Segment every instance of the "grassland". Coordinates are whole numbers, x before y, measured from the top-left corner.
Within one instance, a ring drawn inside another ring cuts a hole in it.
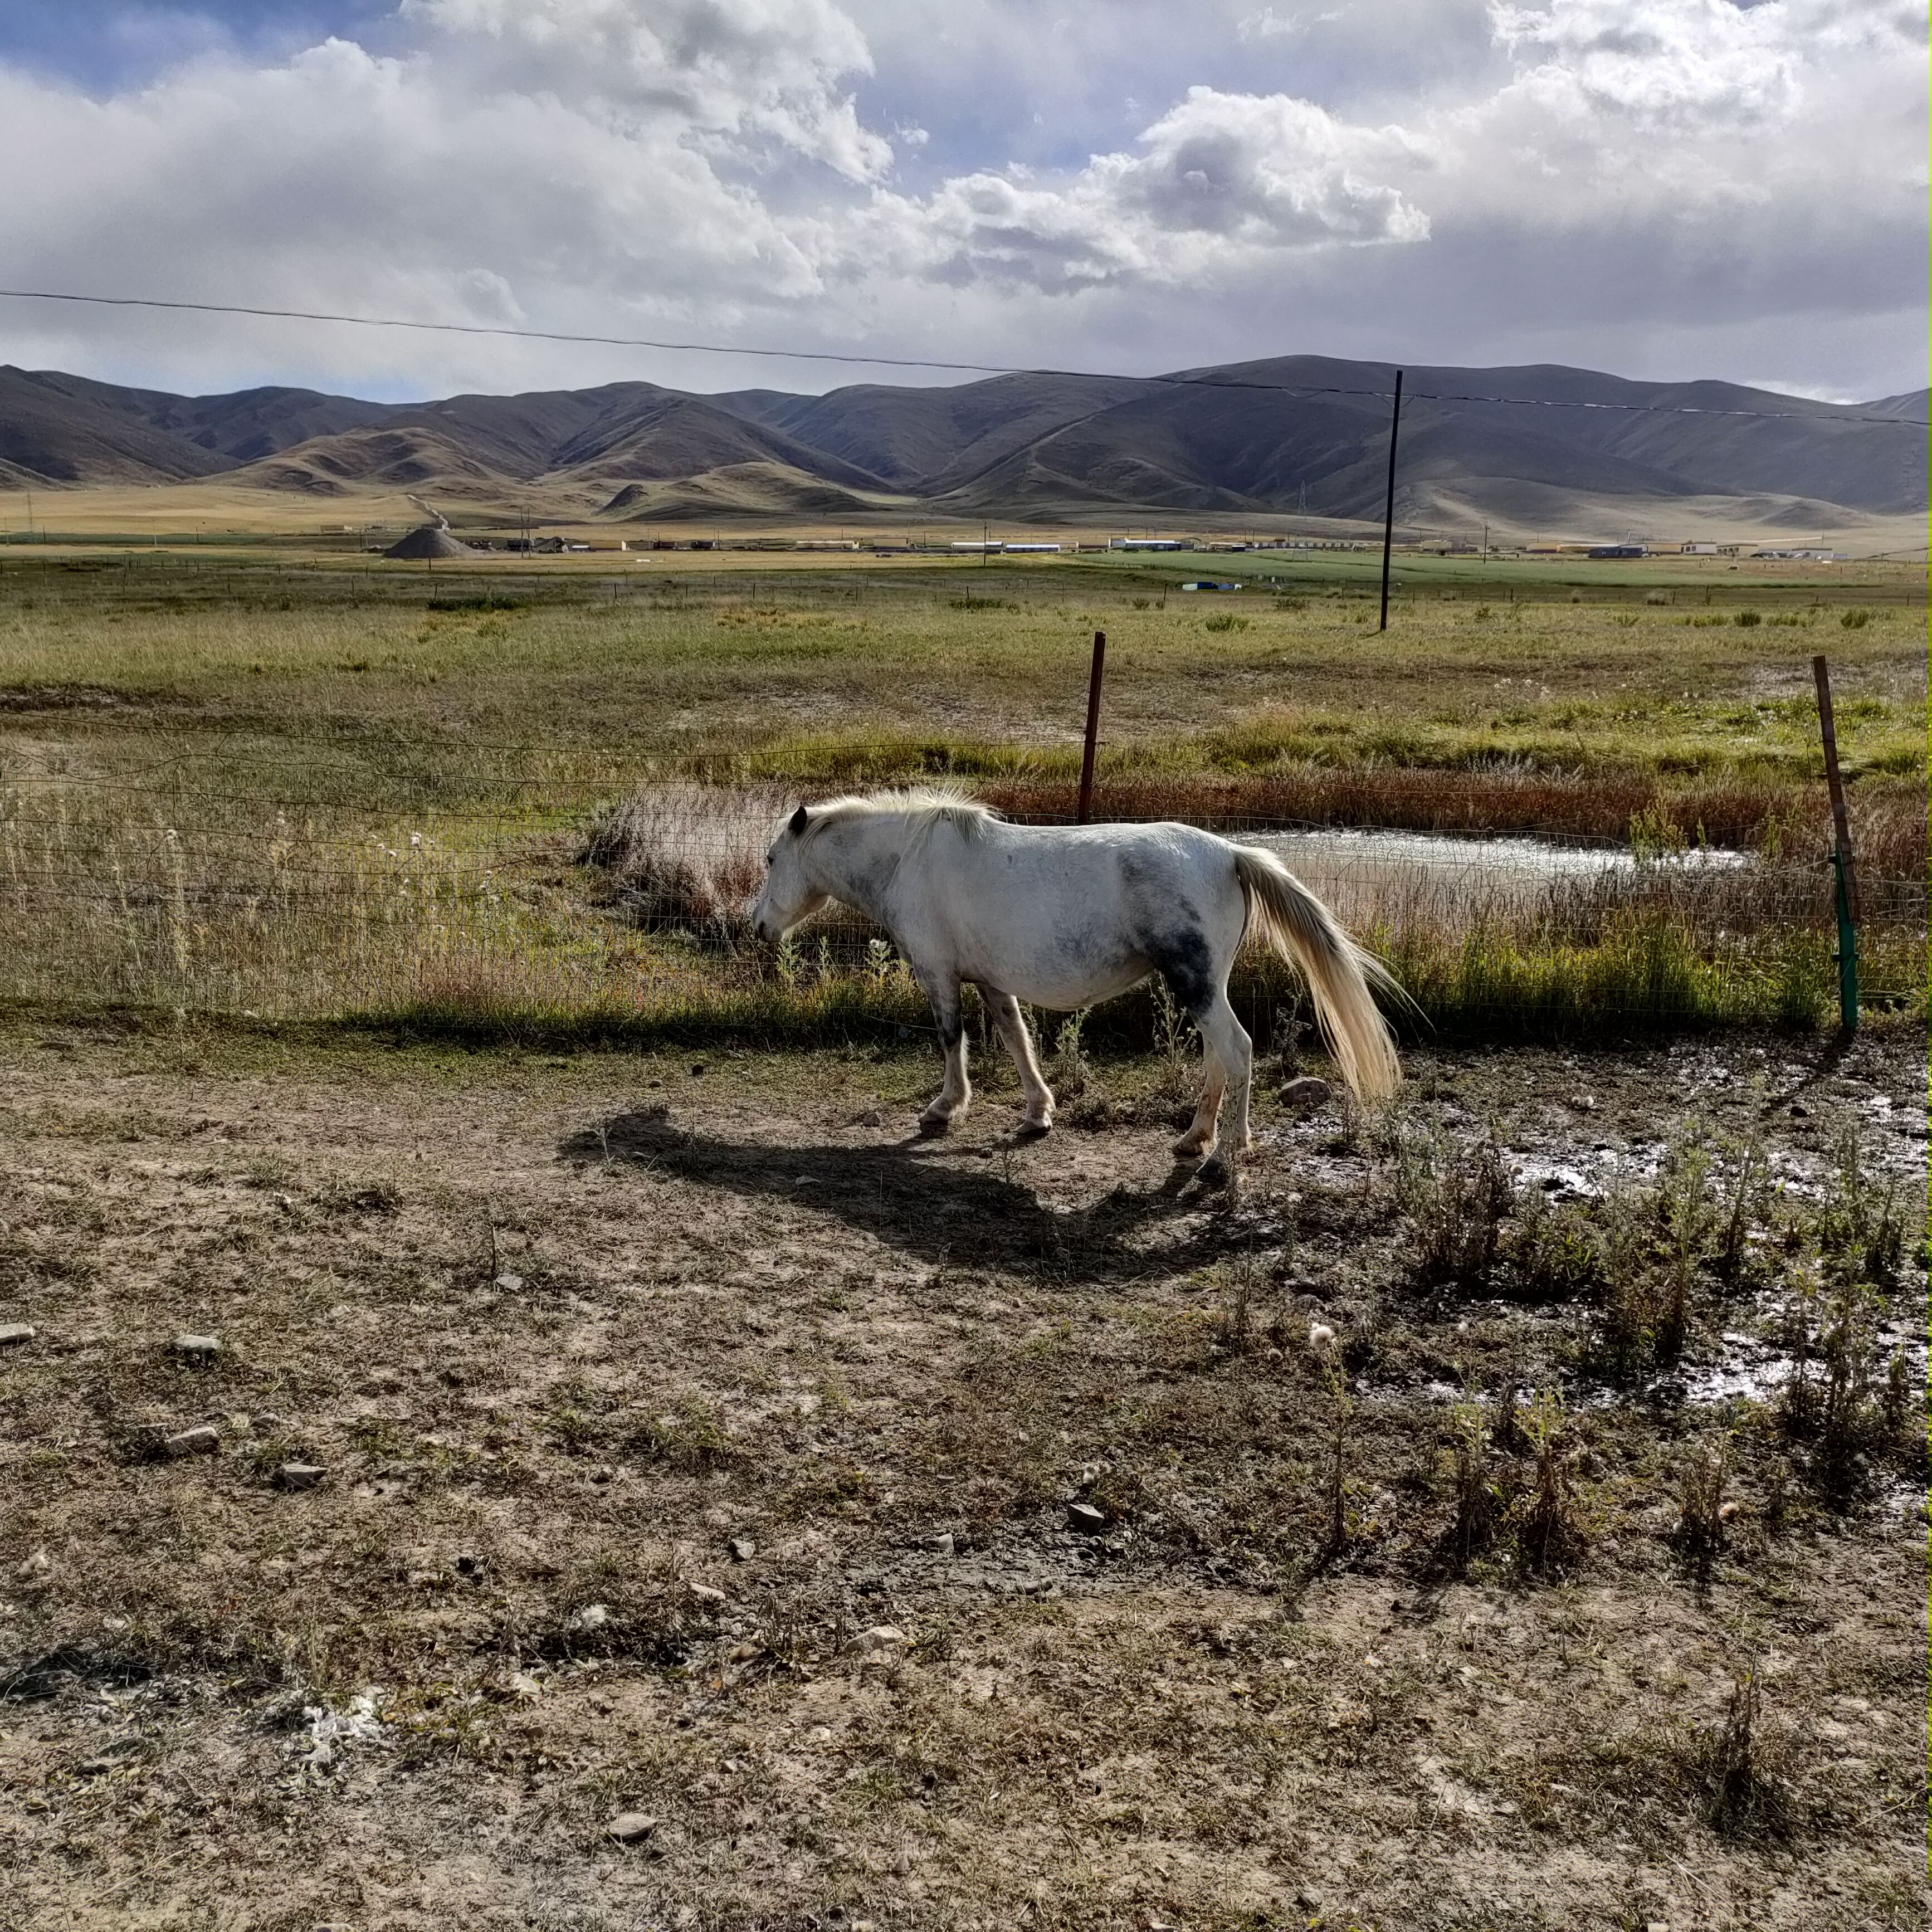
[[[646,1034],[665,1024],[792,1036],[821,1024],[892,1028],[918,1021],[903,987],[842,972],[780,984],[761,962],[699,945],[677,909],[646,932],[606,878],[575,862],[599,810],[646,785],[680,779],[806,790],[939,774],[965,778],[1010,809],[1052,818],[1071,807],[1090,633],[1109,638],[1100,809],[1237,825],[1310,822],[1740,847],[1781,872],[1765,894],[1798,910],[1742,945],[1736,904],[1605,925],[1550,916],[1505,929],[1456,904],[1370,912],[1441,1027],[1534,1009],[1558,1032],[1616,1022],[1815,1020],[1830,1002],[1827,890],[1814,869],[1827,832],[1808,659],[1830,654],[1858,847],[1871,891],[1868,981],[1912,1004],[1923,985],[1924,680],[1919,585],[1881,566],[1754,580],[1727,572],[1407,561],[1390,632],[1378,634],[1367,562],[1217,557],[1214,568],[1250,584],[1239,598],[1179,591],[1190,566],[1072,558],[1026,566],[734,556],[424,571],[206,548],[188,556],[106,552],[0,557],[0,782],[5,785],[4,872],[18,934],[5,968],[13,994],[290,1016],[406,1015],[424,1024]],[[1264,979],[1250,1007],[1265,1032],[1275,992]]]

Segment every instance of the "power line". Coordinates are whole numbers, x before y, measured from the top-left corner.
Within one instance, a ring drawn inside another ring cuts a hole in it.
[[[1027,376],[1089,381],[1120,382],[1388,400],[1391,391],[1335,385],[1298,385],[1178,374],[1134,376],[1112,372],[827,351],[792,350],[368,316],[248,305],[0,288],[0,298],[311,322],[458,335],[814,362],[844,366],[888,368],[988,376]],[[1547,408],[1572,408],[1613,413],[1652,413],[1763,420],[1857,422],[1924,430],[1932,424],[1918,419],[1850,412],[1837,405],[1819,405],[1832,413],[1822,418],[1814,410],[1766,411],[1683,404],[1672,405],[1412,390],[1409,400]]]

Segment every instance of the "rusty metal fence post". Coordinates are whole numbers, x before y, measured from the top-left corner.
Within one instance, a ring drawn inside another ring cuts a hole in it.
[[[1813,658],[1826,772],[1833,815],[1834,848],[1829,856],[1835,872],[1834,895],[1838,937],[1838,953],[1842,1029],[1847,1036],[1856,1033],[1859,1018],[1856,930],[1858,898],[1847,812],[1838,756],[1833,708],[1826,658],[1820,654]]]
[[[1076,823],[1084,825],[1089,821],[1097,743],[1097,730],[1102,692],[1106,638],[1104,632],[1096,631],[1094,636],[1092,660]]]

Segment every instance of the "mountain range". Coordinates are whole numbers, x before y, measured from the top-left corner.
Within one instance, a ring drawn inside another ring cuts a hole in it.
[[[322,501],[404,490],[432,493],[468,521],[526,514],[642,521],[719,517],[863,516],[870,512],[1035,518],[1147,511],[1378,519],[1385,486],[1392,365],[1295,356],[1145,378],[1016,374],[944,388],[860,384],[813,396],[763,389],[699,395],[635,381],[588,388],[389,404],[280,386],[195,398],[0,365],[0,489],[221,482]],[[1398,514],[1404,518],[1558,526],[1574,506],[1745,504],[1760,521],[1821,529],[1927,509],[1926,391],[1843,406],[1715,381],[1658,384],[1547,364],[1508,368],[1408,368],[1400,439]]]

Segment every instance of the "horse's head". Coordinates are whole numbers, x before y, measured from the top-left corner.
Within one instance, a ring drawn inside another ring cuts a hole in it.
[[[760,940],[776,940],[824,905],[831,896],[808,878],[801,843],[812,823],[807,808],[801,805],[779,833],[768,854],[766,880],[751,919],[754,932]]]

